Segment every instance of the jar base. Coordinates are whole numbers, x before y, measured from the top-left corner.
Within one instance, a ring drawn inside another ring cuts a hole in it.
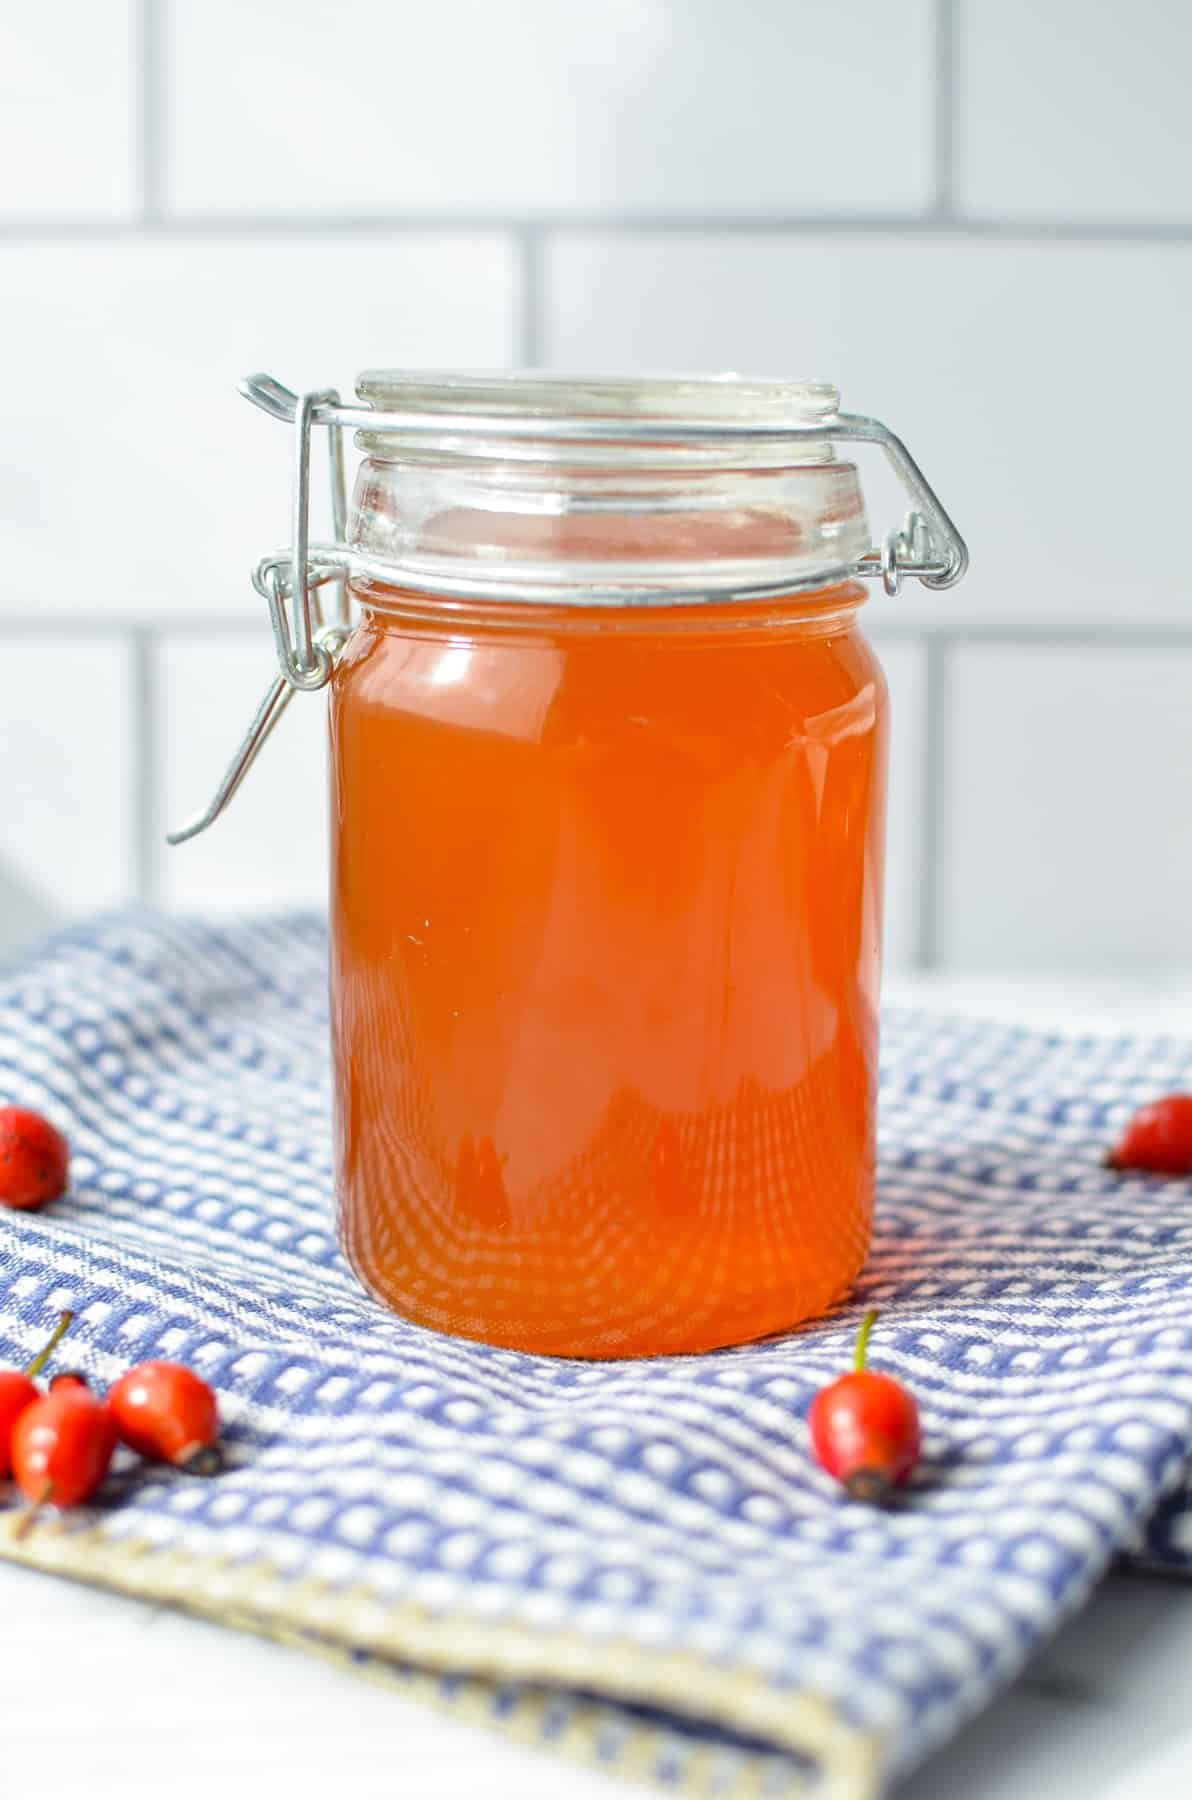
[[[724,1308],[695,1325],[690,1321],[644,1322],[637,1328],[620,1325],[603,1331],[596,1325],[560,1325],[557,1330],[520,1330],[511,1322],[493,1326],[464,1311],[420,1302],[406,1293],[394,1296],[344,1249],[354,1274],[371,1297],[407,1322],[454,1338],[526,1354],[581,1361],[622,1361],[704,1353],[746,1345],[779,1336],[823,1317],[847,1295],[865,1261],[864,1253],[838,1279],[818,1292],[808,1291],[792,1306],[789,1294],[764,1300],[754,1299],[731,1310]]]

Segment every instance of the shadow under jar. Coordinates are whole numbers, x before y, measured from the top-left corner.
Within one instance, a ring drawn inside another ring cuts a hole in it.
[[[332,1011],[340,1236],[355,1270],[377,1296],[417,1323],[519,1349],[592,1358],[700,1350],[769,1334],[820,1313],[847,1289],[866,1255],[872,1206],[887,722],[886,683],[856,620],[865,589],[848,574],[870,542],[857,475],[827,437],[767,435],[767,425],[833,418],[834,389],[781,382],[365,375],[358,394],[380,410],[443,414],[439,437],[367,433],[348,525],[353,593],[363,614],[331,677]],[[502,436],[503,420],[631,421],[625,439]],[[704,443],[683,435],[687,418],[739,422],[740,435]],[[454,413],[491,418],[491,434],[453,434]]]

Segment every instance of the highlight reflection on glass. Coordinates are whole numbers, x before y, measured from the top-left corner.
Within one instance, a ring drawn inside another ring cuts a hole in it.
[[[451,685],[462,680],[468,670],[473,652],[468,644],[454,643],[443,652],[429,673],[428,679],[434,685],[439,687]]]

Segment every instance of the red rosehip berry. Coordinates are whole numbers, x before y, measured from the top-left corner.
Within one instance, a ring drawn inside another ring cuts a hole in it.
[[[12,1468],[17,1484],[35,1509],[48,1503],[66,1509],[89,1499],[105,1477],[116,1443],[116,1427],[106,1404],[80,1383],[63,1384],[21,1412],[13,1429],[11,1442]]]
[[[8,1476],[12,1471],[11,1438],[16,1421],[25,1410],[41,1398],[40,1391],[29,1377],[19,1370],[1,1370],[0,1375],[0,1476]]]
[[[0,1370],[0,1477],[8,1476],[12,1471],[11,1438],[16,1421],[25,1409],[42,1397],[33,1379],[43,1368],[72,1321],[72,1312],[63,1312],[48,1342],[23,1370]]]
[[[852,1498],[876,1502],[886,1499],[893,1487],[903,1482],[919,1460],[921,1437],[918,1410],[913,1395],[894,1378],[866,1368],[866,1351],[876,1312],[866,1313],[858,1335],[853,1369],[816,1393],[807,1416],[813,1451],[821,1466],[840,1481]]]
[[[122,1441],[144,1457],[203,1472],[211,1472],[219,1465],[215,1447],[219,1425],[216,1397],[209,1384],[187,1367],[164,1361],[147,1361],[127,1371],[108,1392],[107,1400]]]
[[[50,1122],[35,1112],[15,1107],[2,1107],[0,1111],[0,1204],[19,1210],[35,1210],[65,1193],[68,1181],[69,1149],[66,1139]]]
[[[1140,1108],[1130,1119],[1118,1141],[1105,1158],[1106,1166],[1117,1170],[1134,1169],[1155,1173],[1184,1174],[1192,1173],[1192,1094],[1174,1094]]]

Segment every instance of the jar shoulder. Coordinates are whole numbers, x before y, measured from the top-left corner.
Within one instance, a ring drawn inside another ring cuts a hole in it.
[[[411,629],[366,619],[347,648],[334,677],[333,703],[339,717],[414,723],[543,743],[588,742],[651,732],[712,740],[727,738],[744,748],[806,735],[854,734],[877,722],[887,705],[887,687],[878,657],[855,623],[822,633],[782,632],[699,638],[670,633],[629,637],[570,632],[538,634]]]

